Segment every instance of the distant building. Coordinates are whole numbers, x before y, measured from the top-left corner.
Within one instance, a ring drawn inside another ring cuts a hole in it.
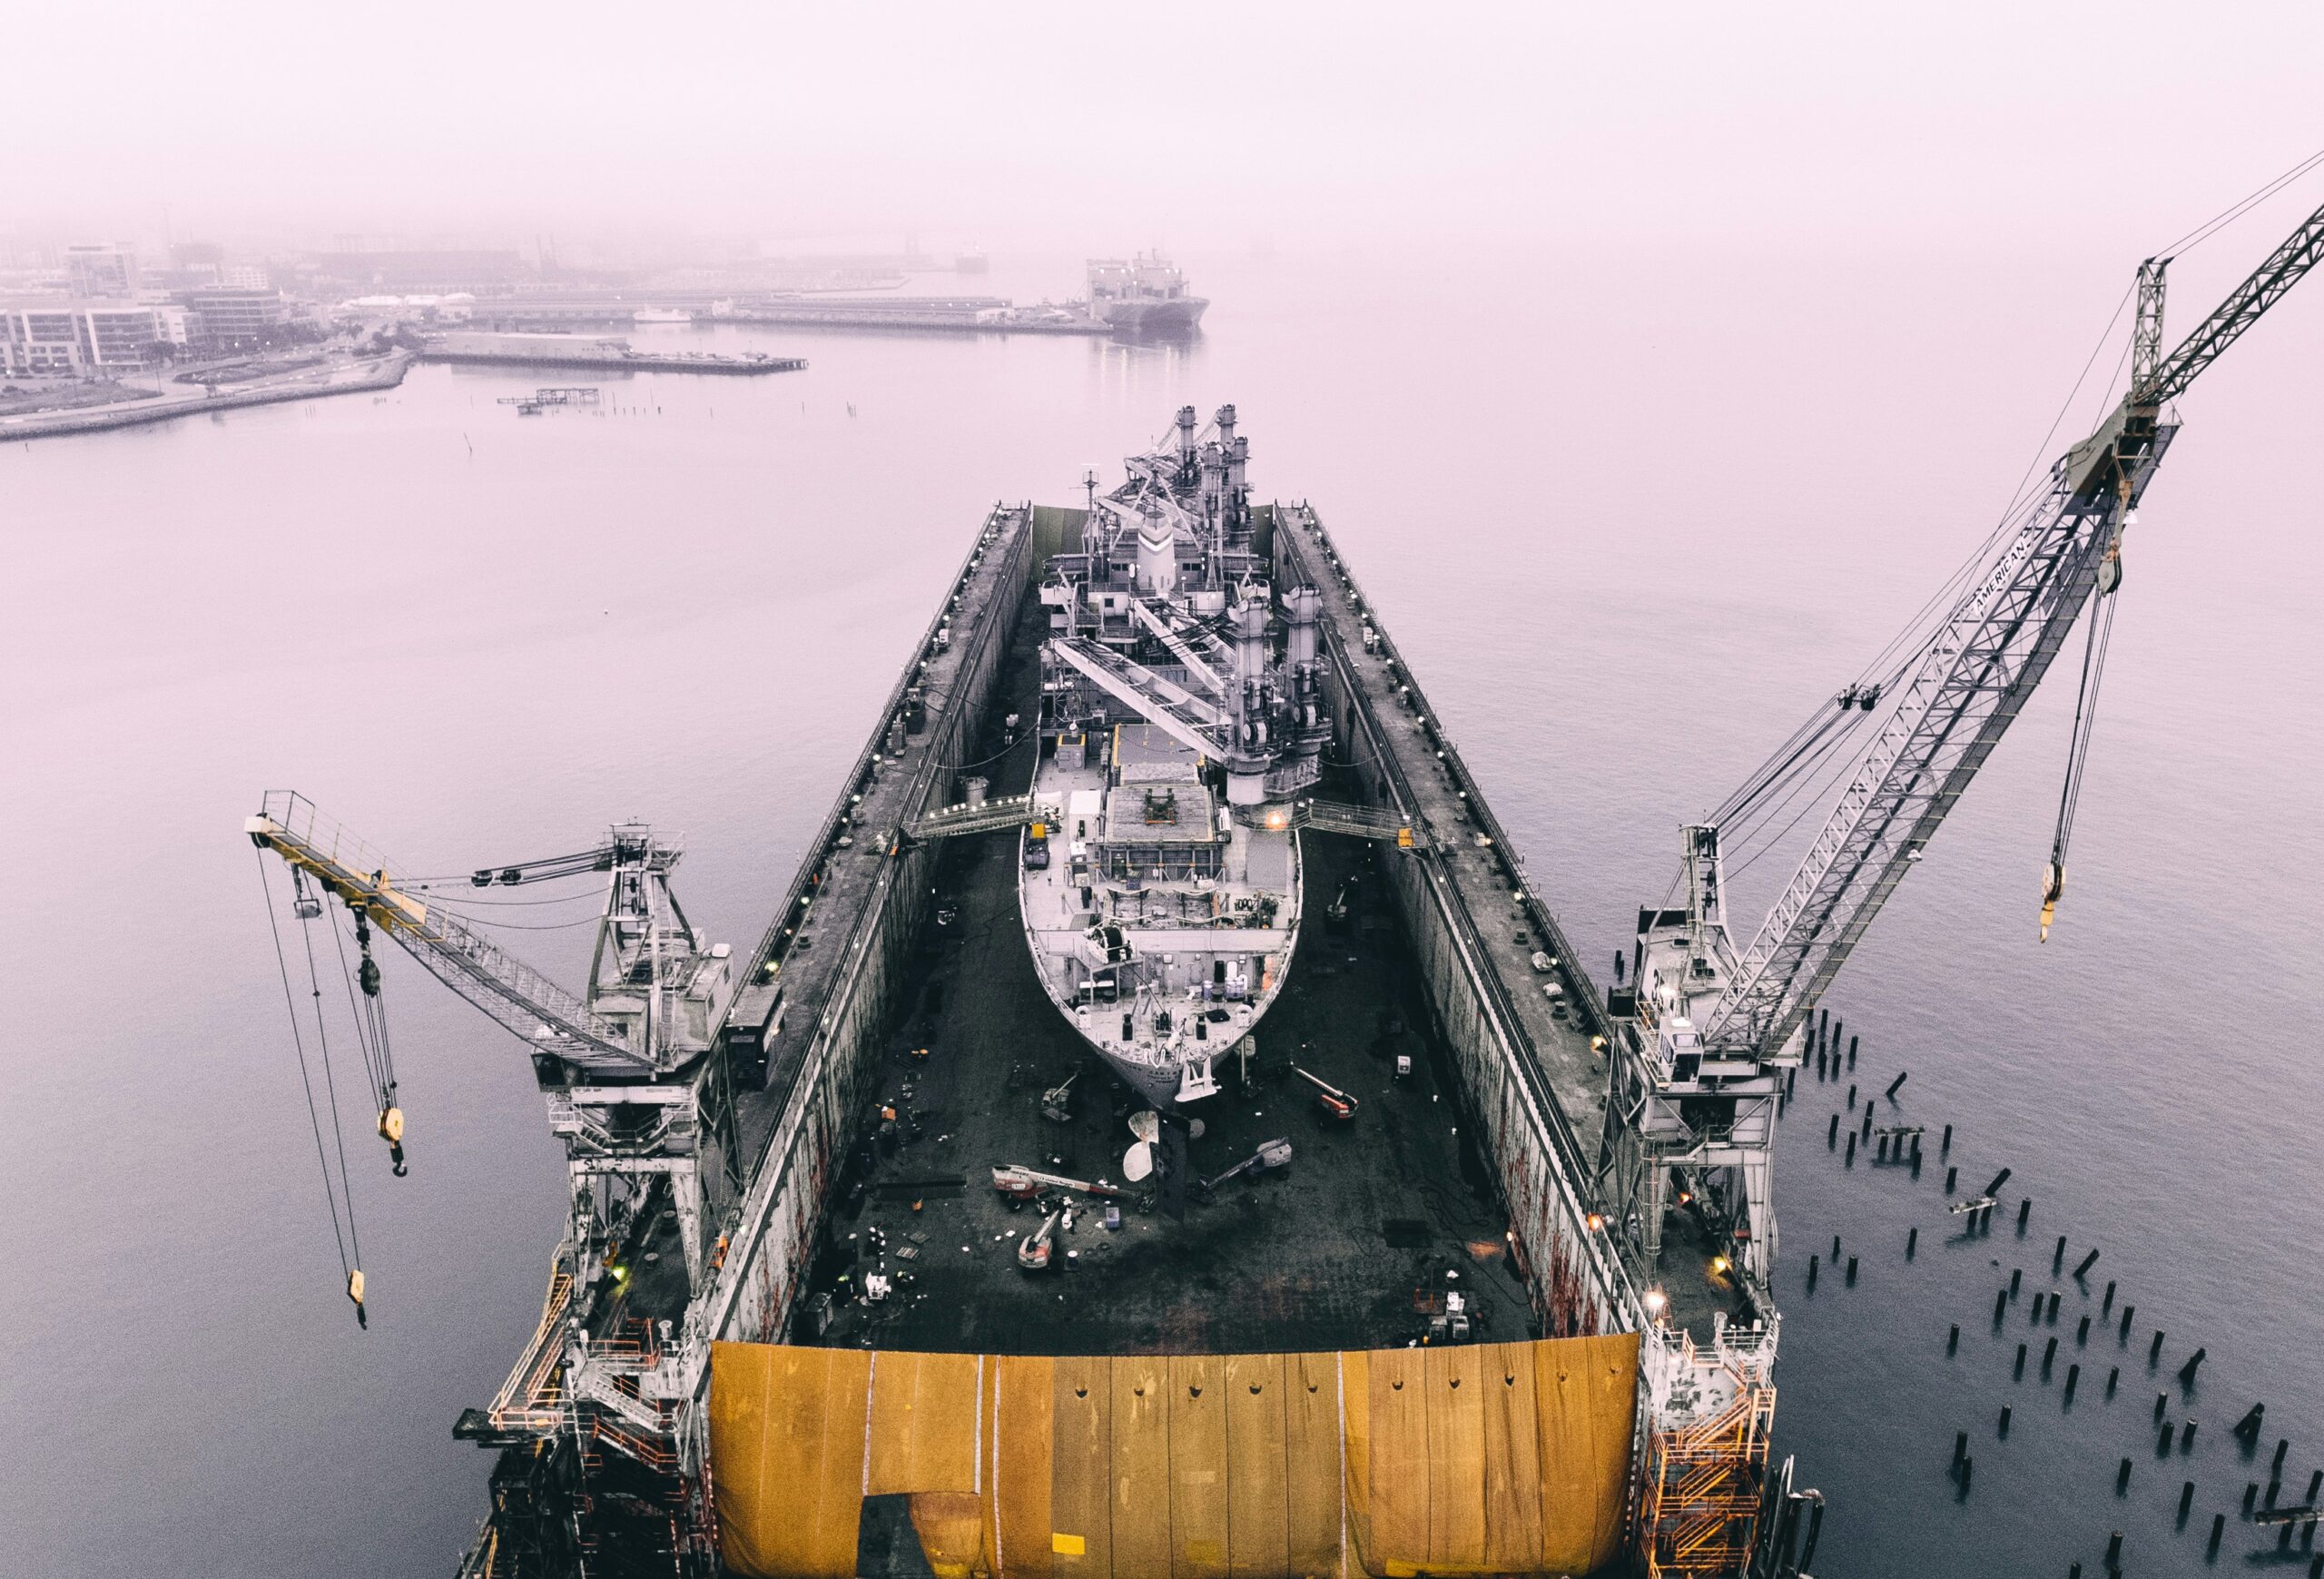
[[[186,343],[188,328],[186,310],[173,304],[147,305],[108,301],[64,301],[0,306],[0,363],[10,376],[98,377],[109,370],[133,369],[150,360],[157,347],[174,348]]]
[[[522,258],[513,251],[468,251],[355,252],[327,253],[316,260],[318,275],[356,289],[359,294],[485,293],[508,291],[525,272]]]
[[[110,242],[67,245],[64,254],[69,288],[74,297],[82,299],[126,298],[135,295],[138,274],[133,250],[123,244]]]
[[[189,317],[190,343],[207,350],[253,350],[279,337],[290,321],[290,305],[278,290],[219,285],[200,287],[180,293],[180,301]]]

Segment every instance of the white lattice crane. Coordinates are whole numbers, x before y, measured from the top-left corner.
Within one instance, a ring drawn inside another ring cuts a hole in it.
[[[1608,1111],[1608,1199],[1632,1253],[1649,1269],[1657,1260],[1674,1168],[1714,1192],[1745,1270],[1763,1278],[1777,1249],[1772,1189],[1773,1121],[1782,1073],[1802,1061],[1805,1027],[1852,950],[2043,678],[2080,616],[2095,600],[2065,791],[2043,887],[2043,936],[2063,891],[2064,856],[2126,528],[2180,425],[2165,408],[2324,256],[2324,208],[2309,216],[2167,359],[2161,354],[2166,257],[2140,265],[2128,388],[2102,422],[2052,466],[2047,485],[2004,523],[1958,582],[1932,603],[1942,614],[1901,647],[1895,666],[1844,690],[1712,816],[1684,830],[1683,907],[1641,909],[1634,967]],[[1746,945],[1735,945],[1725,904],[1722,834],[1794,797],[1851,732],[1874,724],[1878,730],[1854,769],[1795,874]]]

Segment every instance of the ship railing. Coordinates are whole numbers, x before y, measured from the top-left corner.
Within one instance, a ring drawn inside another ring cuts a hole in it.
[[[558,1429],[566,1417],[566,1402],[559,1378],[565,1319],[571,1302],[573,1278],[560,1258],[554,1267],[539,1324],[486,1413],[496,1431],[550,1432]]]

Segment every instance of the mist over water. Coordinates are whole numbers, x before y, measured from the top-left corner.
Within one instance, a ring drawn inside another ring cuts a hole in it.
[[[629,816],[685,833],[681,899],[714,939],[753,940],[984,510],[997,498],[1074,502],[1082,468],[1145,447],[1180,404],[1239,406],[1259,496],[1314,500],[1596,973],[1672,879],[1679,824],[1713,804],[1889,637],[1993,525],[2136,259],[2114,247],[1730,254],[1438,248],[1410,239],[1362,252],[1296,247],[1182,258],[1214,308],[1191,344],[671,331],[684,346],[804,354],[807,372],[753,380],[599,377],[606,413],[521,419],[497,400],[568,375],[424,367],[399,390],[0,450],[1,813],[16,834],[0,959],[15,1008],[0,1050],[0,1175],[21,1210],[0,1295],[10,1567],[25,1572],[439,1574],[481,1519],[489,1456],[449,1438],[458,1410],[487,1401],[535,1320],[563,1209],[560,1162],[520,1050],[398,953],[383,960],[414,1167],[393,1181],[340,1063],[373,1322],[359,1334],[342,1294],[244,817],[267,788],[298,788],[415,872],[448,873],[572,849]],[[2134,1572],[2186,1572],[2249,1478],[2226,1430],[2254,1398],[2292,1442],[2287,1495],[2324,1456],[2319,1170],[2309,1122],[2324,1098],[2312,1025],[2324,981],[2313,608],[2324,549],[2304,457],[2324,412],[2324,287],[2309,286],[2206,376],[2130,541],[2112,666],[2058,930],[2037,946],[2034,913],[2065,752],[2071,662],[2060,666],[1855,957],[1828,1002],[1865,1045],[1856,1081],[1874,1096],[1905,1068],[1899,1113],[1955,1134],[1965,1188],[2006,1164],[2036,1203],[2029,1235],[1951,1243],[1935,1156],[1919,1181],[1827,1153],[1823,1129],[1846,1090],[1803,1076],[1777,1160],[1785,1320],[1777,1446],[1834,1499],[1820,1573],[1904,1576],[2094,1571],[2109,1529],[2124,1529]],[[1987,1321],[2012,1266],[2043,1289],[2058,1232],[2140,1307],[2133,1347],[2072,1341],[2083,1298],[2069,1280],[2058,1328]],[[2281,229],[2264,217],[2185,266],[2173,324],[2189,326]],[[1078,259],[1002,255],[985,288],[1022,299],[1074,289]],[[2084,1374],[2072,1413],[2009,1358],[2055,1333]],[[503,933],[527,960],[576,980],[588,929]],[[2152,1461],[2152,1397],[2202,1423],[2191,1458]],[[1791,870],[1775,855],[1733,879],[1738,914],[1758,915]],[[1805,1262],[1837,1232],[1863,1271],[1804,1292]],[[1979,1459],[1974,1495],[1956,1505],[1943,1473],[1958,1427]],[[2195,1343],[2211,1350],[2191,1405],[2169,1377]],[[2186,1535],[2168,1516],[2184,1476],[2200,1485]],[[2223,1564],[2260,1543],[2232,1521]],[[2151,1381],[2143,1333],[2171,1334]]]

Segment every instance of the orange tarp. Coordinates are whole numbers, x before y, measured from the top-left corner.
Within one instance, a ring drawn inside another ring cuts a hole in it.
[[[1374,1576],[1589,1574],[1618,1557],[1634,1422],[1639,1338],[1633,1336],[1315,1355],[1042,1357],[859,1352],[743,1344],[715,1346],[711,1388],[711,1448],[724,1560],[734,1573],[770,1579],[850,1579],[871,1509],[914,1541],[937,1575],[1057,1579],[1280,1579],[1359,1573]]]

